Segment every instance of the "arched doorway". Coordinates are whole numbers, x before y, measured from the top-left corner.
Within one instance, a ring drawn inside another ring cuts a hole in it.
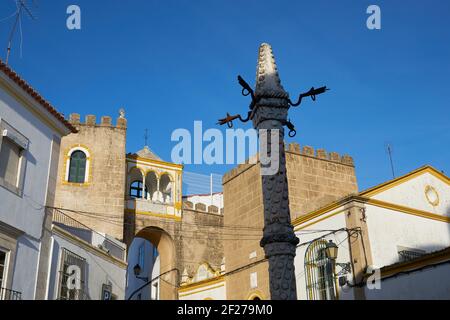
[[[127,284],[126,297],[133,300],[137,299],[148,300],[173,300],[177,299],[177,283],[179,276],[176,267],[176,257],[174,241],[170,235],[162,229],[157,227],[146,227],[138,232],[129,247],[128,254]]]

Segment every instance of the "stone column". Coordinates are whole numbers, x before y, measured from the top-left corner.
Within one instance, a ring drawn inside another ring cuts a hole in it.
[[[142,192],[142,198],[143,200],[147,200],[146,195],[146,191],[145,193],[146,187],[146,174],[143,174],[143,178],[142,180],[143,184],[142,189],[143,187]]]
[[[261,143],[265,143],[266,138],[262,135],[260,130],[267,130],[267,154],[269,158],[274,157],[279,162],[278,171],[274,174],[264,175],[263,169],[265,165],[261,164],[265,227],[261,244],[269,261],[269,271],[271,300],[297,300],[296,283],[294,261],[297,245],[299,241],[295,234],[291,223],[284,142],[284,128],[287,118],[289,106],[289,96],[281,85],[277,69],[270,45],[262,44],[259,51],[255,96],[253,124],[260,134]],[[273,130],[278,136],[278,151],[274,146],[270,138]]]

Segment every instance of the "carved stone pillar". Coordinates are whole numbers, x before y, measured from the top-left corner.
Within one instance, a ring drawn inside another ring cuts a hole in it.
[[[259,51],[257,70],[253,124],[260,134],[261,143],[267,142],[267,156],[273,161],[278,162],[278,170],[273,174],[263,174],[264,166],[262,162],[262,180],[264,211],[264,232],[261,244],[269,261],[269,268],[270,290],[272,300],[297,300],[294,260],[296,252],[296,247],[299,241],[294,232],[290,217],[289,200],[284,141],[284,125],[286,124],[289,106],[289,96],[281,85],[277,69],[270,45],[262,44]],[[273,141],[278,144],[278,149],[273,143],[271,137],[272,132],[278,136],[278,141]],[[267,130],[267,138],[263,135],[261,130]]]

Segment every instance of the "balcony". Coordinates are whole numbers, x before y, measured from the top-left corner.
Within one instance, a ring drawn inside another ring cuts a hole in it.
[[[10,300],[8,301],[18,300],[22,300],[22,294],[23,293],[4,288],[0,288],[0,300],[4,300],[5,301]]]
[[[155,202],[150,200],[135,198],[129,198],[126,202],[127,209],[134,210],[138,212],[146,212],[164,215],[175,215],[176,213],[173,203],[167,203]]]

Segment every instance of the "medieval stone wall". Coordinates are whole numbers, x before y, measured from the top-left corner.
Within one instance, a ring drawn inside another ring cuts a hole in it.
[[[78,211],[76,212],[65,212],[78,221],[99,232],[106,233],[118,239],[123,239],[124,190],[125,186],[126,119],[119,118],[116,125],[112,124],[111,117],[101,117],[101,123],[97,125],[95,116],[88,115],[85,122],[81,122],[79,114],[71,114],[69,121],[76,127],[79,132],[75,134],[71,134],[62,138],[55,202],[55,207]],[[89,176],[88,181],[82,184],[68,183],[66,175],[68,154],[71,149],[78,146],[89,151]]]
[[[172,219],[149,214],[143,214],[125,213],[125,220],[126,240],[129,246],[134,237],[141,237],[150,241],[158,250],[161,257],[161,274],[176,268],[178,272],[172,272],[163,278],[161,285],[161,299],[177,299],[177,288],[183,272],[187,270],[188,276],[193,276],[200,264],[206,262],[216,270],[220,270],[224,254],[222,234],[223,228],[223,217],[213,205],[207,212],[205,205],[197,204],[194,208],[191,202],[184,202],[182,219]]]
[[[358,192],[353,159],[349,156],[341,156],[334,152],[329,154],[322,150],[315,152],[313,148],[305,146],[302,150],[298,144],[290,144],[286,151],[286,160],[289,190],[290,211],[292,220],[306,214],[346,195]],[[248,237],[254,240],[237,240],[224,242],[224,249],[226,265],[227,299],[246,299],[253,293],[259,294],[260,298],[269,299],[268,262],[257,263],[264,260],[264,252],[258,243],[263,234],[249,229],[249,233],[256,236]],[[262,187],[259,164],[242,164],[223,176],[224,194],[224,228],[238,226],[250,228],[255,227],[262,231],[264,224],[263,218]],[[256,273],[257,286],[252,289],[250,277],[252,273]],[[235,272],[241,268],[244,270]]]
[[[220,270],[221,264],[224,256],[223,247],[223,241],[227,236],[223,229],[223,216],[218,211],[217,207],[211,206],[208,212],[197,205],[195,209],[191,206],[189,202],[184,202],[183,207],[183,215],[181,227],[181,233],[180,238],[182,239],[181,248],[182,271],[186,269],[189,276],[193,275],[201,263],[207,262],[210,266],[216,270]]]

